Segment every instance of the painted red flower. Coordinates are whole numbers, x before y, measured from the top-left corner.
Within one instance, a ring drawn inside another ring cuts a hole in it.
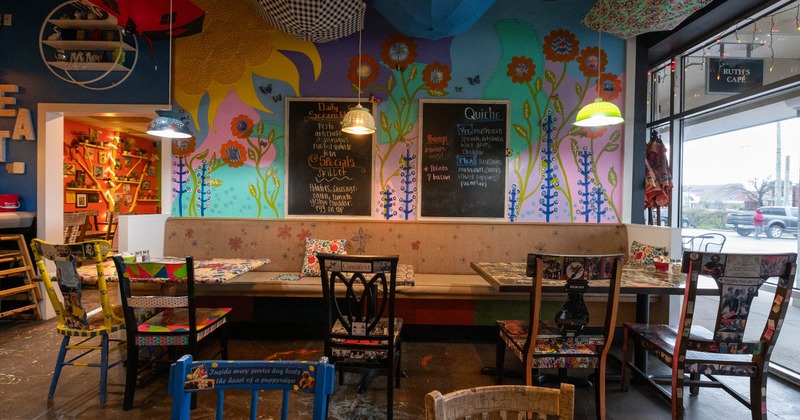
[[[302,239],[309,238],[312,236],[311,232],[305,229],[303,229],[298,235],[297,233],[297,237]]]
[[[579,69],[585,77],[597,77],[599,73],[604,70],[608,62],[606,53],[603,51],[598,51],[598,46],[592,46],[582,50],[576,60],[579,64]]]
[[[513,83],[526,83],[530,82],[535,74],[535,66],[533,63],[532,59],[522,56],[515,56],[507,66],[508,69],[507,74],[511,78]]]
[[[606,132],[609,126],[600,126],[598,127],[580,127],[582,135],[587,138],[592,139],[596,139],[602,137]]]
[[[279,227],[278,232],[278,237],[282,239],[290,239],[292,236],[291,232],[292,228],[288,226],[282,226],[284,227]]]
[[[549,35],[545,36],[543,48],[546,59],[556,62],[569,62],[576,58],[579,51],[579,47],[580,43],[572,32],[562,29],[551,31]]]
[[[426,65],[423,71],[423,81],[429,89],[436,90],[443,90],[451,79],[451,71],[449,67],[440,63],[439,61],[435,61],[434,63]]]
[[[240,115],[233,119],[232,118],[231,126],[231,130],[233,135],[239,138],[245,139],[250,137],[253,129],[254,123],[248,116],[244,115]]]
[[[421,242],[419,240],[411,243],[411,246],[413,250],[419,250]]]
[[[242,238],[237,236],[238,237],[233,237],[229,239],[229,246],[231,250],[238,251],[241,249],[242,242]]]
[[[609,73],[603,73],[600,77],[597,83],[599,87],[598,93],[601,98],[606,101],[612,101],[620,96],[622,89],[621,82],[616,75]]]
[[[230,140],[222,145],[220,152],[222,158],[230,167],[235,168],[244,165],[246,158],[246,150],[244,146],[237,141],[233,140]]]
[[[388,38],[381,46],[381,57],[384,63],[388,66],[399,70],[403,70],[415,61],[417,55],[416,50],[417,47],[412,38],[402,34],[398,34]]]
[[[191,239],[192,237],[193,239],[194,231],[192,228],[188,228],[187,230],[186,228],[185,235],[186,237]]]
[[[189,138],[185,138],[173,139],[171,147],[173,156],[181,156],[185,157],[195,151],[196,145],[196,141],[194,136]]]
[[[369,55],[363,54],[361,56],[361,64],[359,68],[359,60],[358,55],[354,56],[350,61],[350,66],[348,70],[348,78],[354,86],[358,86],[360,76],[361,82],[361,86],[366,86],[374,82],[380,74],[380,65],[376,59]]]

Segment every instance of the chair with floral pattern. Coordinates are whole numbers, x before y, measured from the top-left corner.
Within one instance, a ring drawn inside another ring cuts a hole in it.
[[[582,368],[594,369],[596,413],[598,419],[605,419],[605,386],[607,357],[614,335],[621,282],[623,254],[597,255],[558,255],[528,254],[526,275],[533,278],[530,294],[529,317],[528,322],[517,320],[497,320],[499,331],[496,354],[497,383],[502,385],[503,379],[506,347],[510,348],[515,356],[524,363],[525,386],[539,385],[539,369],[558,368],[560,380],[565,380],[567,369]],[[585,332],[584,327],[589,323],[589,313],[582,296],[588,291],[599,293],[606,292],[606,309],[605,318],[600,334]],[[542,287],[545,282],[563,284],[568,297],[552,320],[542,320]]]
[[[367,381],[376,370],[387,373],[387,418],[392,419],[393,403],[393,386],[400,388],[401,342],[402,319],[395,317],[395,296],[398,256],[377,256],[330,254],[321,253],[317,255],[321,269],[322,286],[326,320],[325,325],[324,353],[339,371],[339,383],[343,384],[343,368],[367,369],[358,391],[363,391]]]
[[[132,408],[139,367],[139,349],[158,345],[171,347],[174,355],[180,354],[175,351],[179,347],[185,348],[185,353],[197,356],[197,343],[219,329],[220,349],[215,355],[220,355],[222,359],[228,359],[228,342],[229,326],[227,317],[232,308],[198,308],[195,303],[194,282],[194,262],[191,256],[180,262],[125,262],[121,256],[117,255],[113,257],[119,276],[120,293],[126,322],[129,360],[126,364],[126,376],[123,409],[128,410]],[[173,296],[133,296],[131,288],[132,281],[159,283],[186,283],[186,294]],[[134,312],[136,308],[160,308],[159,312],[141,322],[136,321]],[[148,363],[162,363],[151,356]]]
[[[770,357],[787,311],[795,278],[797,253],[760,255],[754,254],[724,254],[709,252],[686,251],[683,256],[682,271],[687,274],[687,278],[680,320],[677,325],[624,323],[622,377],[622,390],[628,389],[632,371],[642,378],[665,399],[671,402],[673,419],[682,419],[684,410],[683,402],[684,388],[688,386],[692,395],[699,395],[699,387],[721,388],[750,409],[753,419],[767,418],[766,388]],[[717,283],[720,295],[714,332],[693,323],[699,276],[709,276]],[[661,377],[648,375],[631,362],[634,344],[671,367],[671,374]],[[777,278],[777,282],[771,285],[770,309],[763,323],[748,322],[754,297],[767,291],[762,287],[769,278]],[[750,377],[749,399],[722,381],[718,381],[718,376]]]

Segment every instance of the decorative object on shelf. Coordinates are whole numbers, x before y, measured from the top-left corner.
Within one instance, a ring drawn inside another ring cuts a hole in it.
[[[373,134],[376,130],[374,118],[370,112],[360,104],[361,94],[361,59],[362,53],[361,49],[362,45],[361,31],[359,29],[358,71],[356,72],[358,79],[358,84],[357,88],[358,94],[358,103],[355,107],[350,109],[345,115],[341,123],[343,132],[351,134]]]
[[[143,181],[142,184],[141,189],[144,190],[150,190],[150,181]]]

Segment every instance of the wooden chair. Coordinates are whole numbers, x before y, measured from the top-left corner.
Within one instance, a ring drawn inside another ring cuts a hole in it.
[[[139,366],[139,348],[154,346],[186,347],[189,354],[196,355],[198,342],[216,330],[220,330],[221,349],[219,353],[222,359],[228,359],[228,341],[229,325],[226,318],[232,308],[197,308],[195,304],[193,258],[188,256],[184,262],[126,262],[117,254],[113,257],[119,276],[120,293],[127,329],[127,346],[129,358],[126,364],[126,377],[123,410],[132,409]],[[131,290],[131,281],[166,283],[186,283],[186,294],[178,296],[133,296]],[[163,308],[160,312],[140,323],[135,320],[135,308]],[[161,362],[152,358],[148,362],[155,363]]]
[[[108,242],[98,240],[72,244],[54,244],[45,242],[39,239],[33,239],[31,243],[36,265],[40,273],[49,299],[58,319],[56,327],[58,334],[63,336],[48,396],[49,400],[53,398],[62,368],[66,366],[84,366],[100,368],[100,403],[104,404],[106,400],[106,384],[107,370],[123,361],[122,359],[109,365],[109,353],[125,349],[125,340],[110,339],[110,334],[125,328],[119,307],[115,309],[109,302],[103,265],[110,247]],[[83,304],[81,281],[75,266],[84,262],[92,262],[96,265],[98,277],[97,286],[100,293],[100,306],[96,308],[88,308]],[[79,359],[100,351],[100,362],[84,362]],[[54,261],[57,271],[57,276],[51,276],[46,267],[45,260]],[[67,353],[74,350],[81,353],[67,360]],[[60,294],[56,292],[54,282],[59,282]],[[79,341],[75,344],[69,344],[73,338]]]
[[[530,386],[540,382],[533,377],[542,368],[558,368],[561,381],[566,379],[566,369],[587,368],[595,370],[595,384],[596,414],[598,419],[605,419],[605,385],[607,357],[614,334],[621,281],[623,255],[554,255],[528,254],[526,274],[533,278],[530,296],[530,313],[528,322],[513,320],[497,320],[499,334],[496,353],[497,383],[502,384],[506,347],[510,348],[515,356],[523,362],[526,385]],[[589,315],[583,299],[583,293],[594,288],[606,291],[606,312],[601,334],[588,334],[583,332],[584,326],[588,324]],[[568,298],[556,315],[554,320],[541,320],[542,288],[545,280],[565,285]]]
[[[190,420],[190,395],[206,391],[217,391],[217,405],[216,418],[222,419],[226,389],[251,390],[250,416],[251,420],[256,420],[260,390],[282,390],[281,420],[287,420],[289,413],[289,403],[291,391],[313,394],[313,403],[310,409],[313,413],[313,420],[325,420],[327,410],[327,401],[334,391],[334,367],[323,357],[318,362],[295,361],[233,361],[211,360],[194,361],[191,355],[185,355],[171,366],[168,391],[172,398],[172,420]],[[305,411],[308,406],[296,404]]]
[[[703,253],[684,252],[682,271],[688,274],[680,321],[677,326],[654,324],[624,323],[624,334],[622,374],[622,390],[628,390],[631,370],[645,379],[662,397],[671,402],[673,419],[682,419],[684,387],[689,386],[692,395],[697,395],[702,386],[721,388],[750,409],[753,419],[767,418],[766,391],[770,356],[788,307],[795,276],[797,253],[767,255]],[[693,324],[699,275],[710,275],[716,282],[720,291],[720,299],[714,332]],[[762,325],[748,325],[752,331],[760,332],[759,339],[744,341],[744,335],[753,299],[769,277],[778,277],[768,316]],[[633,344],[640,346],[671,367],[672,376],[661,378],[648,376],[631,363]],[[750,378],[750,398],[745,397],[719,380],[715,376],[744,376]],[[720,406],[720,413],[724,412],[724,406]],[[709,379],[703,381],[701,375]]]
[[[533,413],[539,419],[545,419],[549,416],[556,416],[560,420],[572,420],[574,415],[574,385],[562,383],[558,389],[530,386],[508,385],[486,386],[460,390],[443,395],[438,391],[429,392],[425,397],[425,411],[427,420],[448,420],[486,418],[495,419],[527,419],[527,413]]]
[[[363,391],[372,374],[378,370],[387,374],[387,418],[392,419],[393,403],[393,387],[400,387],[401,343],[402,318],[395,318],[395,296],[398,256],[376,256],[329,254],[317,254],[321,270],[323,298],[326,313],[324,349],[325,355],[339,370],[339,382],[343,384],[343,368],[353,368],[368,369],[358,392]]]
[[[82,213],[64,213],[64,226],[63,235],[65,244],[70,244],[84,242],[85,238],[84,238],[87,227],[87,215]]]

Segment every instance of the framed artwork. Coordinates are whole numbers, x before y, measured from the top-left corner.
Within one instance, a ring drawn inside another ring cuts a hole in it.
[[[114,169],[116,170],[120,170],[122,169],[122,165],[120,160],[117,160],[114,165]]]
[[[142,182],[141,189],[144,190],[150,190],[150,181],[146,180]]]
[[[64,170],[63,174],[66,175],[75,175],[76,171],[76,165],[73,163],[65,163],[64,166]]]
[[[98,156],[98,162],[101,164],[107,164],[108,162],[108,154],[105,152],[100,152]]]
[[[125,168],[129,168],[128,169],[132,168],[132,158],[130,157],[126,157],[124,158],[125,162]]]
[[[125,205],[130,205],[132,204],[133,196],[131,195],[125,195],[124,202]]]
[[[73,191],[66,191],[65,194],[65,203],[68,204],[75,204],[76,202],[76,193]]]
[[[86,208],[88,205],[88,198],[86,193],[77,193],[76,196],[76,201],[75,203],[77,208]]]
[[[118,203],[123,201],[123,197],[122,193],[114,193],[114,201]]]
[[[92,162],[94,158],[95,154],[95,149],[88,147],[86,147],[85,150],[85,158],[87,161],[88,162]]]
[[[77,185],[82,186],[86,185],[85,176],[85,172],[82,170],[76,170],[75,175],[75,180]]]
[[[153,166],[149,166],[147,170],[147,175],[153,177],[151,176],[155,176],[155,167]]]
[[[88,202],[91,203],[99,203],[100,199],[100,194],[98,193],[88,193]]]
[[[127,184],[123,184],[123,194],[130,194],[131,186],[132,185],[125,183]]]
[[[103,174],[104,168],[101,166],[94,166],[93,176],[98,180],[103,179]]]

